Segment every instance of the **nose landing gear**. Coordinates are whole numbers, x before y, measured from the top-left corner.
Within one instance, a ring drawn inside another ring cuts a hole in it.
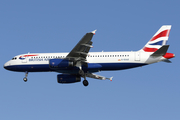
[[[26,70],[25,75],[24,79],[23,77],[24,82],[27,82],[28,78],[27,80],[28,72]]]

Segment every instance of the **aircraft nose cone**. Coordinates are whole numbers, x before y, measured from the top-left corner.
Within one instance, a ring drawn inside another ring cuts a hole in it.
[[[7,62],[6,62],[3,67],[4,67],[4,69],[8,70],[9,63]]]
[[[17,66],[11,64],[13,63],[10,61],[6,62],[4,65],[4,69],[12,71],[17,71]]]
[[[3,69],[7,69],[7,65],[5,63],[3,67],[5,68]]]

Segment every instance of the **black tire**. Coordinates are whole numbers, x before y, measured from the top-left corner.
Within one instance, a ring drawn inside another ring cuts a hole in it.
[[[24,82],[27,82],[27,78],[25,77],[23,78]]]
[[[83,83],[84,86],[88,86],[88,84],[89,84],[87,80],[84,80]]]

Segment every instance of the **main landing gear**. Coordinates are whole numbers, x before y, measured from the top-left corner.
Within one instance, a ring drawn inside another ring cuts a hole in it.
[[[89,84],[87,80],[85,80],[87,79],[83,80],[83,84],[84,86],[88,86],[88,84]]]
[[[86,79],[86,75],[82,69],[79,70],[79,75],[83,77],[84,77],[83,84],[84,86],[88,86],[89,84],[87,80]]]
[[[28,72],[26,70],[25,75],[24,79],[23,77],[24,82],[28,82],[27,81]]]

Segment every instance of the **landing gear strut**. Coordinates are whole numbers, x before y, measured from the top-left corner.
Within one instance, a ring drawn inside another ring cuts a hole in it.
[[[84,70],[83,72],[82,67],[79,67],[80,71],[79,69],[79,75],[82,77],[84,77],[83,84],[84,86],[88,86],[89,84],[87,80],[86,79],[86,73],[84,73]]]
[[[28,82],[27,81],[28,72],[26,70],[25,75],[24,79],[23,77],[24,82]]]
[[[79,74],[82,76],[84,76],[84,71],[83,70],[79,70]]]
[[[83,83],[84,86],[88,86],[89,84],[87,80],[86,79],[86,75],[83,70],[82,70],[84,74],[83,75],[84,78]]]

